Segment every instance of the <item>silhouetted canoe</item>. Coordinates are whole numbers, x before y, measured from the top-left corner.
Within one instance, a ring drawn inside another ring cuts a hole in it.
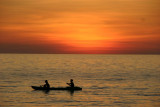
[[[70,91],[78,90],[82,90],[82,88],[78,87],[52,87],[48,89],[49,88],[46,88],[38,86],[30,86],[34,89],[37,90],[72,90]]]

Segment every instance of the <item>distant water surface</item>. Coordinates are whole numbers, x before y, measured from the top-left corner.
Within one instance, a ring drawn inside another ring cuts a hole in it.
[[[160,107],[160,55],[101,55],[79,54],[0,54],[0,107],[45,107],[78,106],[86,106],[92,107],[97,106],[130,107]],[[57,87],[60,86],[66,86],[66,82],[69,82],[70,78],[74,79],[74,84],[83,88],[83,91],[75,91],[73,93],[66,91],[51,91],[47,92],[41,91],[35,91],[29,86],[33,85],[38,86],[44,84],[44,80],[48,80],[51,86]]]

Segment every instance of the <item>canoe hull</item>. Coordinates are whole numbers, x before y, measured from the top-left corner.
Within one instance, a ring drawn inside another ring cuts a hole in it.
[[[72,87],[74,88],[70,87],[55,87],[47,88],[36,86],[30,86],[35,90],[82,90],[82,88],[78,87]]]

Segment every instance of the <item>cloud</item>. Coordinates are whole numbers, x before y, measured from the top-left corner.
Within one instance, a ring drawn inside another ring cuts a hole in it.
[[[46,43],[0,43],[0,53],[69,53],[68,50],[69,48],[70,50],[71,46],[67,46],[66,44],[59,43],[55,41],[56,42],[48,44]],[[36,40],[35,42],[37,42]]]

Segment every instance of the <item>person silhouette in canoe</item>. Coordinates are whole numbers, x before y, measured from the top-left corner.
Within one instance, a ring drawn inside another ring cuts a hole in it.
[[[48,82],[48,80],[45,80],[44,88],[50,88],[50,86]]]
[[[74,86],[73,79],[70,79],[70,83],[67,83],[69,86],[73,88]]]

